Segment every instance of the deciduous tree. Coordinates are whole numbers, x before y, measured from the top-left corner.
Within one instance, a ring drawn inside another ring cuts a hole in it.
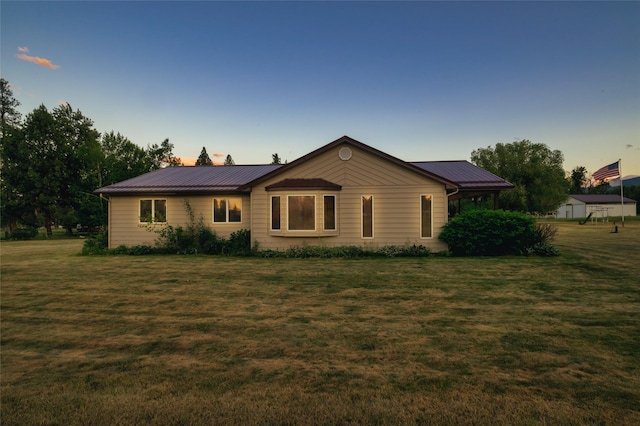
[[[571,172],[569,176],[569,182],[570,186],[569,191],[570,194],[580,194],[584,192],[584,187],[587,180],[587,169],[583,166],[576,166]]]
[[[513,190],[505,191],[500,194],[500,204],[502,208],[538,214],[545,214],[555,210],[567,198],[569,183],[566,179],[563,167],[563,154],[558,150],[552,150],[544,144],[532,142],[528,140],[505,144],[499,143],[494,148],[490,147],[474,150],[471,154],[471,159],[473,163],[507,180],[516,186]]]

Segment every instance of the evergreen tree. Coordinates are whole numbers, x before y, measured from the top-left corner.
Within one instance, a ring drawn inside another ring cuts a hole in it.
[[[281,159],[277,153],[273,153],[275,154],[272,154],[272,160],[271,164],[281,164]]]
[[[205,147],[203,147],[201,152],[195,164],[197,166],[213,166],[213,163],[208,154]]]
[[[8,81],[3,78],[0,78],[0,121],[2,128],[2,134],[4,134],[5,126],[18,127],[21,121],[21,114],[15,109],[21,104],[13,96],[13,91],[11,90],[11,86]]]
[[[235,165],[235,163],[232,158],[231,155],[227,155],[226,159],[225,160],[224,165]]]

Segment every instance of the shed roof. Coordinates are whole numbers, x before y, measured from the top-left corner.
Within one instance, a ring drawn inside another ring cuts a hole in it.
[[[621,198],[619,195],[611,194],[571,194],[570,197],[582,202],[586,204],[621,204]],[[635,200],[625,197],[624,198],[624,203],[635,204],[636,202]]]

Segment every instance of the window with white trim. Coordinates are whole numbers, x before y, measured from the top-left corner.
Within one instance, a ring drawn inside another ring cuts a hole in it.
[[[166,207],[167,199],[141,199],[139,202],[139,219],[140,223],[166,223],[167,219]]]
[[[432,195],[420,195],[420,209],[421,219],[420,223],[421,231],[421,238],[433,238],[432,232],[433,228],[432,223],[433,216],[432,211],[433,199]]]
[[[374,234],[374,230],[373,205],[373,195],[364,195],[361,197],[362,215],[362,238],[368,239],[369,238],[373,238]]]
[[[305,230],[315,230],[315,195],[288,195],[287,200],[288,226],[288,230],[292,231]]]
[[[213,222],[218,223],[240,223],[242,220],[242,197],[231,197],[219,198],[217,197],[213,199]]]

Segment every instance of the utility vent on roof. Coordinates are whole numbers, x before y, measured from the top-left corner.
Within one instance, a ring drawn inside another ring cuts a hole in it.
[[[352,156],[352,152],[350,148],[346,147],[344,147],[339,150],[339,158],[344,161],[345,161],[349,160]]]

